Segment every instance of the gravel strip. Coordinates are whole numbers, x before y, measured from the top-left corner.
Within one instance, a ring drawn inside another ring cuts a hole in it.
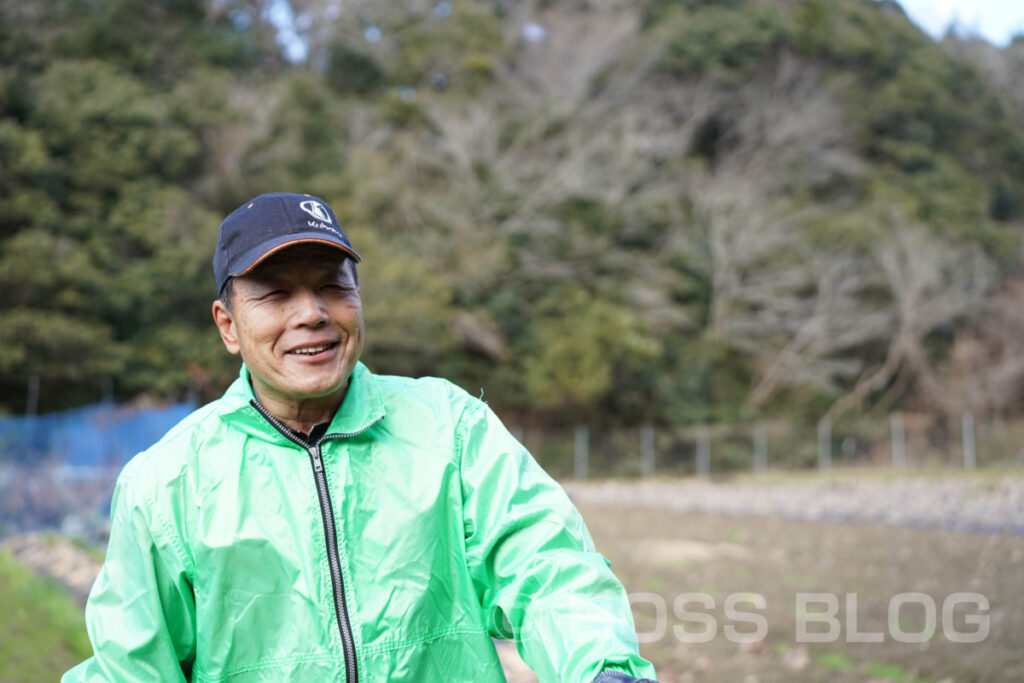
[[[49,534],[29,534],[21,536],[9,537],[0,544],[0,550],[6,551],[15,559],[38,575],[43,575],[53,578],[65,586],[79,604],[84,605],[102,562],[67,538]]]
[[[955,479],[941,480],[904,478],[892,480],[844,480],[773,483],[716,483],[696,480],[581,483],[569,482],[563,485],[576,503],[590,505],[619,505],[662,508],[691,513],[762,516],[804,521],[888,524],[901,527],[940,529],[990,534],[1009,534],[1024,537],[1024,477],[1004,477],[990,480]]]

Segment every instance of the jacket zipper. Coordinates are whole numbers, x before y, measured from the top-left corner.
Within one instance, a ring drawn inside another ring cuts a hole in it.
[[[346,683],[357,683],[358,675],[354,640],[351,629],[344,591],[344,583],[340,563],[334,514],[326,479],[326,473],[322,462],[320,445],[321,440],[308,450],[313,467],[324,526],[326,543],[332,581],[336,614],[342,640],[346,664]]]
[[[315,444],[311,446],[292,436],[287,427],[276,418],[268,413],[258,401],[252,400],[251,405],[286,438],[300,446],[309,454],[313,470],[325,532],[325,540],[330,568],[336,616],[342,640],[346,667],[346,683],[358,683],[358,669],[353,636],[346,603],[338,546],[336,524],[327,482],[326,473],[322,460],[321,444],[325,439],[350,437],[362,434],[382,418],[379,417],[360,431],[349,434],[337,433],[324,435]]]

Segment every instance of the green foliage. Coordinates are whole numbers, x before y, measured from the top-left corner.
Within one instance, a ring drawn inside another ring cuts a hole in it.
[[[777,50],[793,41],[792,31],[782,15],[774,6],[760,3],[749,3],[742,6],[714,5],[695,12],[685,12],[673,17],[674,34],[663,61],[663,67],[669,72],[677,75],[702,76],[725,83],[735,83],[751,76],[767,58],[771,57]]]
[[[144,3],[121,0],[94,2],[87,0],[48,0],[39,4],[50,10],[37,15],[40,23],[57,19],[58,28],[53,46],[61,56],[75,60],[97,58],[169,85],[184,74],[202,65],[242,69],[280,63],[280,55],[266,49],[273,40],[272,32],[259,22],[241,23],[232,21],[230,12],[211,12],[202,0],[156,0]],[[238,6],[244,3],[230,3],[226,7]]]
[[[360,95],[372,94],[385,86],[385,75],[383,71],[373,58],[352,48],[348,44],[340,42],[330,48],[327,70],[325,76],[330,85],[338,92],[343,94],[352,93]]]
[[[821,46],[820,57],[836,71],[855,78],[847,82],[847,100],[852,119],[868,157],[898,165],[903,176],[914,182],[917,173],[962,173],[988,185],[980,191],[990,196],[998,191],[1000,175],[1009,172],[1019,177],[1024,173],[1024,141],[1020,133],[1019,112],[1010,112],[969,63],[955,60],[913,26],[901,12],[892,12],[863,3],[831,3],[828,8],[831,39]],[[811,0],[800,7],[805,15],[821,16],[827,12],[816,0]],[[930,221],[947,215],[951,223],[964,223],[963,215],[947,214],[944,206],[927,217]],[[965,203],[975,212],[977,198]]]
[[[993,188],[989,204],[989,213],[993,220],[1004,222],[1016,219],[1021,216],[1021,197],[1020,192],[1012,188],[1008,183],[998,182]]]
[[[19,681],[57,680],[64,671],[90,655],[92,651],[86,633],[83,613],[63,588],[51,580],[37,578],[27,569],[16,562],[4,551],[0,550],[0,604],[4,604],[4,617],[0,622],[0,661],[4,662],[4,680]]]
[[[73,382],[92,376],[103,376],[117,373],[121,366],[118,356],[123,352],[113,341],[111,331],[104,325],[81,320],[52,311],[36,311],[25,307],[5,310],[0,318],[0,339],[4,350],[0,354],[0,366],[5,374],[27,376],[29,369],[54,380]]]
[[[471,1],[454,3],[451,15],[443,20],[430,15],[422,20],[395,25],[393,33],[400,46],[391,74],[392,83],[423,86],[429,83],[431,75],[437,73],[444,74],[450,82],[473,87],[490,78],[492,55],[499,55],[503,50],[500,21],[489,3]]]
[[[679,12],[693,12],[713,6],[730,9],[743,5],[743,0],[653,0],[647,7],[644,13],[644,26],[648,28],[666,21]]]
[[[426,262],[412,253],[405,253],[386,247],[370,230],[356,226],[347,229],[365,264],[359,267],[360,286],[368,338],[365,359],[374,367],[387,368],[388,372],[415,376],[430,374],[455,349],[450,326],[450,303],[452,296],[444,281],[431,271]]]
[[[627,309],[608,300],[596,297],[577,285],[565,284],[555,288],[539,302],[525,352],[525,387],[534,404],[546,408],[565,406],[577,412],[604,399],[613,388],[613,380],[618,369],[639,366],[657,356],[660,344],[650,337]]]
[[[383,120],[397,128],[412,128],[426,124],[428,120],[425,115],[422,108],[416,100],[415,92],[407,87],[399,91],[391,91],[382,99],[379,109]]]
[[[112,193],[122,184],[143,174],[152,173],[168,181],[178,180],[195,169],[200,148],[193,136],[167,120],[167,106],[162,97],[148,95],[142,81],[103,61],[55,62],[36,83],[37,99],[33,123],[49,132],[46,139],[52,157],[65,183],[86,192]]]
[[[344,115],[340,100],[333,96],[325,81],[320,75],[306,71],[297,71],[283,78],[273,86],[268,130],[265,136],[252,145],[244,162],[245,175],[250,185],[260,191],[271,191],[265,188],[293,187],[301,179],[309,178],[324,168],[340,169],[343,158],[342,138]],[[237,201],[244,201],[244,196]]]
[[[886,662],[869,661],[865,663],[865,667],[872,676],[882,679],[896,681],[907,681],[912,682],[919,679],[916,675],[906,670],[898,664]]]
[[[823,52],[827,48],[833,37],[833,10],[834,4],[824,0],[801,0],[794,13],[793,20],[796,30],[796,43],[797,49],[806,54],[817,55]]]
[[[938,52],[932,41],[900,12],[889,12],[875,2],[862,2],[854,1],[832,3],[833,10],[831,39],[826,45],[825,56],[845,68],[854,70],[864,75],[872,85],[891,77],[911,54],[919,50],[931,48]]]
[[[1015,100],[993,90],[972,65],[944,51],[890,4],[849,0],[655,0],[638,5],[640,28],[628,30],[597,3],[551,4],[546,45],[520,40],[520,16],[502,3],[466,0],[445,17],[426,0],[407,3],[345,2],[333,18],[318,3],[294,2],[299,29],[311,45],[309,65],[287,65],[259,2],[42,0],[38,3],[0,2],[0,335],[0,410],[22,410],[29,377],[41,378],[43,411],[94,400],[111,377],[118,397],[216,395],[238,370],[209,323],[211,251],[220,217],[257,192],[294,189],[328,198],[365,259],[360,269],[367,326],[366,360],[379,372],[447,375],[501,408],[551,423],[584,419],[626,424],[650,421],[683,425],[778,416],[818,415],[888,357],[900,314],[895,271],[925,272],[927,263],[882,264],[903,231],[911,229],[1006,278],[1016,265],[1024,189],[1024,126]],[[927,362],[942,363],[967,319],[961,310],[931,325],[920,340]],[[774,371],[781,377],[760,403],[751,398]],[[924,289],[932,298],[950,274],[943,270]],[[810,340],[818,324],[836,328],[834,337]],[[369,25],[380,30],[379,42],[363,37]]]
[[[3,341],[0,377],[0,408],[20,410],[29,376],[41,379],[41,407],[45,410],[96,400],[102,384],[112,378],[120,396],[131,397],[143,391],[178,397],[212,372],[186,369],[197,360],[211,368],[225,365],[209,343],[194,343],[195,338],[211,340],[208,318],[210,250],[219,215],[202,209],[192,187],[216,163],[214,131],[237,120],[226,102],[228,78],[221,59],[197,48],[233,36],[231,28],[216,35],[217,19],[196,25],[198,4],[186,2],[127,7],[113,2],[94,9],[88,3],[53,2],[12,10],[23,30],[0,38],[33,47],[34,60],[12,60],[1,81],[7,92],[0,115],[0,282],[10,294],[0,306]],[[157,40],[144,42],[149,27],[132,26],[139,13],[157,13],[164,20],[159,39],[177,35],[181,42],[156,54]],[[95,20],[109,10],[122,11],[117,20],[102,26]],[[169,86],[163,83],[171,68],[187,70]],[[131,42],[128,53],[114,48]]]
[[[845,654],[836,652],[821,653],[815,657],[815,661],[823,667],[837,671],[848,671],[854,666]]]

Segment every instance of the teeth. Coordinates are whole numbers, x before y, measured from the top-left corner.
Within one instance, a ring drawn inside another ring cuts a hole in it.
[[[320,345],[293,350],[292,354],[293,353],[304,355],[314,355],[323,351],[330,347],[330,344],[320,344]]]

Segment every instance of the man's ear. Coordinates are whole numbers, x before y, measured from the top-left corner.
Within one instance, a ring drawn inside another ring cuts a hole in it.
[[[238,354],[240,350],[232,314],[220,299],[215,299],[212,305],[212,312],[214,320],[226,349],[233,354]]]

